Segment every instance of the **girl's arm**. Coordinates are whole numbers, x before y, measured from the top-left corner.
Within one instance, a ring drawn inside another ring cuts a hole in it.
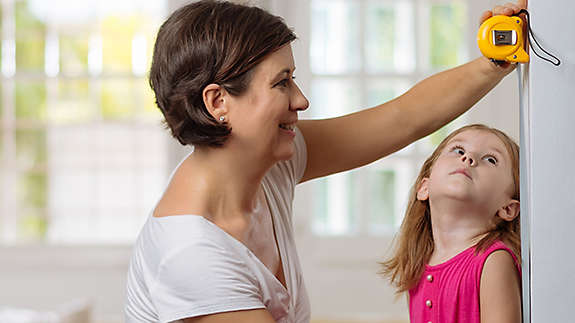
[[[521,311],[521,282],[512,256],[506,250],[498,250],[489,255],[485,263],[481,277],[480,288],[480,311],[482,323],[520,323],[522,318]]]
[[[433,132],[465,112],[494,87],[502,78],[513,70],[514,66],[507,65],[503,67],[491,63],[487,58],[481,57],[469,63],[434,75],[420,82],[400,97],[372,108],[338,118],[323,120],[303,120],[297,123],[305,138],[308,154],[306,170],[301,182],[365,165],[401,149],[412,142]],[[481,21],[493,15],[501,14],[510,15],[518,13],[525,5],[525,0],[519,0],[517,5],[509,3],[503,6],[498,6],[482,15]]]

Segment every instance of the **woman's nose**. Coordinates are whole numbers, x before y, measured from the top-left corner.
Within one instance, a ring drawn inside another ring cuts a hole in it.
[[[309,106],[309,102],[295,82],[293,83],[292,92],[292,96],[290,100],[290,108],[291,110],[302,111],[306,110]]]

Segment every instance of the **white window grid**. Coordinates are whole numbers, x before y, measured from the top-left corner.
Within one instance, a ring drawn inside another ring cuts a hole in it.
[[[124,71],[108,71],[103,69],[102,38],[98,32],[92,33],[89,40],[88,67],[84,73],[66,73],[60,69],[59,34],[48,14],[46,22],[44,53],[44,70],[35,72],[16,70],[16,40],[15,5],[24,0],[1,0],[2,19],[1,100],[0,157],[1,191],[0,206],[0,244],[8,245],[24,243],[59,244],[125,243],[132,242],[140,227],[158,196],[166,177],[167,141],[159,119],[144,114],[145,99],[140,90],[147,87],[146,71],[149,59],[146,48],[149,44],[143,32],[136,32],[131,39],[132,56],[131,69]],[[47,175],[45,209],[40,211],[48,222],[48,228],[42,237],[27,237],[21,233],[23,215],[28,207],[20,201],[18,177],[28,171]],[[88,99],[97,111],[96,116],[79,122],[61,123],[54,121],[50,116],[56,112],[50,110],[58,99],[59,84],[79,82],[87,82],[89,89]],[[36,82],[44,84],[46,101],[46,119],[41,121],[16,119],[15,89],[18,82]],[[109,86],[115,82],[130,84],[132,90],[124,99],[130,101],[135,109],[130,118],[119,120],[104,120],[101,113],[102,99],[99,94],[102,86]],[[46,129],[46,162],[29,169],[29,160],[18,157],[16,131],[32,129]],[[95,11],[112,1],[91,1],[81,5],[94,6]],[[159,8],[165,7],[164,0],[157,0],[155,5]],[[158,20],[163,18],[160,11],[156,12]],[[147,28],[155,22],[149,20]],[[51,15],[56,11],[46,10]]]
[[[312,226],[314,234],[321,236],[352,236],[363,235],[388,236],[397,230],[403,218],[409,192],[421,165],[431,152],[430,137],[421,140],[383,159],[354,171],[333,175],[314,183],[315,205]],[[373,83],[382,82],[394,87],[396,97],[424,78],[452,66],[432,67],[430,61],[430,42],[431,6],[456,4],[466,7],[467,1],[461,0],[322,0],[312,0],[310,7],[310,36],[313,24],[313,1],[336,6],[342,3],[353,3],[357,6],[362,20],[366,20],[366,11],[369,4],[382,4],[399,8],[407,19],[396,21],[398,31],[413,34],[412,44],[406,43],[400,44],[403,55],[413,55],[413,64],[401,64],[399,69],[374,72],[367,67],[366,58],[366,23],[358,23],[359,31],[358,43],[360,68],[352,72],[318,72],[314,65],[313,44],[309,44],[310,56],[311,84],[321,81],[341,82],[352,79],[356,81],[356,88],[362,92],[353,110],[339,111],[329,111],[331,104],[323,106],[313,105],[317,99],[312,88],[311,109],[306,114],[313,117],[332,117],[356,111],[369,106],[367,91]],[[387,201],[393,204],[392,224],[388,219],[384,225],[373,222],[373,210],[369,210],[375,203],[367,185],[350,185],[351,181],[364,182],[378,173],[387,171],[396,174],[392,192],[388,192],[392,197],[387,196]],[[458,64],[467,61],[465,34],[462,27],[460,33],[462,39],[458,54]],[[453,122],[435,136],[440,138],[450,131],[462,125],[466,119],[465,115]],[[326,57],[321,57],[319,62],[323,63]],[[360,190],[359,195],[351,190]],[[323,96],[326,91],[318,90]]]

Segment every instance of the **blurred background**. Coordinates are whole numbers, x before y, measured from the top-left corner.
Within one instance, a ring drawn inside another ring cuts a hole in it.
[[[87,322],[110,323],[122,322],[125,279],[132,244],[167,182],[167,177],[189,148],[178,146],[163,127],[147,78],[156,31],[168,14],[189,1],[175,0],[0,0],[0,78],[0,322]],[[400,95],[422,78],[479,56],[475,38],[480,14],[495,5],[497,1],[445,0],[263,0],[250,2],[285,18],[299,38],[293,45],[297,68],[297,82],[310,100],[310,107],[301,118],[325,118],[349,113],[384,102]],[[408,322],[405,297],[396,297],[392,288],[377,273],[403,216],[407,194],[423,160],[451,130],[475,121],[498,127],[518,140],[519,132],[517,77],[514,73],[470,111],[442,129],[391,156],[360,169],[303,184],[297,189],[295,205],[295,230],[315,322]]]

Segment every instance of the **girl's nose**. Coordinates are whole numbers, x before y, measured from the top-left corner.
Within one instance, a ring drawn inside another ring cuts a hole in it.
[[[461,158],[462,162],[467,163],[469,163],[470,166],[475,166],[475,161],[472,157],[467,154],[463,154]]]

